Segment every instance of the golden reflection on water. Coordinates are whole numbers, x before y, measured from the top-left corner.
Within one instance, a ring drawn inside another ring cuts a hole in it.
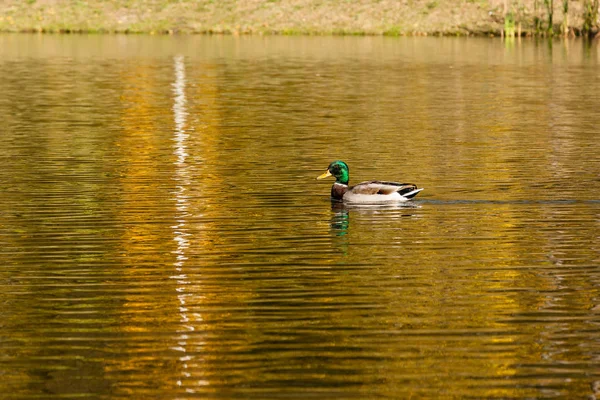
[[[598,375],[598,269],[600,258],[599,163],[594,104],[579,101],[598,92],[597,51],[572,46],[563,54],[531,42],[506,47],[493,41],[391,40],[384,38],[171,38],[168,47],[162,38],[101,39],[126,49],[121,53],[107,45],[98,57],[108,61],[91,63],[75,43],[100,38],[76,38],[60,51],[73,58],[60,58],[44,45],[25,59],[3,48],[0,86],[12,101],[1,103],[3,160],[0,225],[3,260],[1,301],[5,355],[0,362],[8,377],[0,387],[28,397],[45,393],[87,397],[117,395],[156,397],[166,396],[261,397],[276,395],[373,398],[572,397],[591,394]],[[352,182],[373,179],[414,181],[426,189],[412,205],[398,207],[354,207],[330,204],[328,184],[315,183],[313,176],[335,158],[349,162]]]

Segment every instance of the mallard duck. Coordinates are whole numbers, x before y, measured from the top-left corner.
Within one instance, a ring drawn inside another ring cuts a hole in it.
[[[326,172],[316,178],[323,179],[333,175],[336,179],[331,189],[331,196],[333,200],[354,203],[376,203],[399,202],[409,201],[424,189],[413,184],[382,181],[369,181],[360,183],[354,186],[348,186],[349,178],[349,167],[345,162],[337,160],[331,163]]]

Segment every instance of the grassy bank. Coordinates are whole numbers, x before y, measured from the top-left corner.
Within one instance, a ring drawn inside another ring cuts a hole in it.
[[[504,27],[505,11],[511,12],[524,34],[536,32],[536,21],[547,21],[548,9],[543,7],[544,0],[392,0],[139,0],[5,0],[0,3],[0,31],[19,32],[73,32],[186,33],[273,34],[354,34],[377,35],[452,35],[499,34]],[[575,2],[570,0],[568,14],[571,31],[576,33],[583,22],[583,0]],[[559,32],[563,14],[559,0],[555,0],[554,20],[558,23],[554,30]]]

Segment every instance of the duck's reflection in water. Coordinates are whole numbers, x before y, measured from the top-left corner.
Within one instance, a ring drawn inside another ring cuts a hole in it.
[[[334,205],[332,205],[332,209],[331,226],[333,232],[338,236],[343,236],[347,234],[349,226],[349,212],[346,208]]]
[[[332,230],[336,236],[343,236],[348,234],[350,225],[350,212],[356,212],[380,216],[383,213],[387,213],[386,218],[390,218],[395,219],[401,217],[414,217],[417,215],[414,211],[421,208],[421,205],[412,202],[404,203],[382,204],[351,204],[335,201],[331,202],[332,213],[330,225]]]

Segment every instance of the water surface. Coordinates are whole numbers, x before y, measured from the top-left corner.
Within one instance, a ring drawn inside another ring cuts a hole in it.
[[[600,154],[598,96],[600,85],[598,45],[576,41],[560,42],[438,38],[57,36],[1,35],[0,40],[0,354],[0,392],[11,398],[516,398],[600,398]],[[350,164],[351,182],[373,179],[413,182],[426,189],[405,206],[367,207],[331,205],[328,182],[314,180],[336,158]]]

